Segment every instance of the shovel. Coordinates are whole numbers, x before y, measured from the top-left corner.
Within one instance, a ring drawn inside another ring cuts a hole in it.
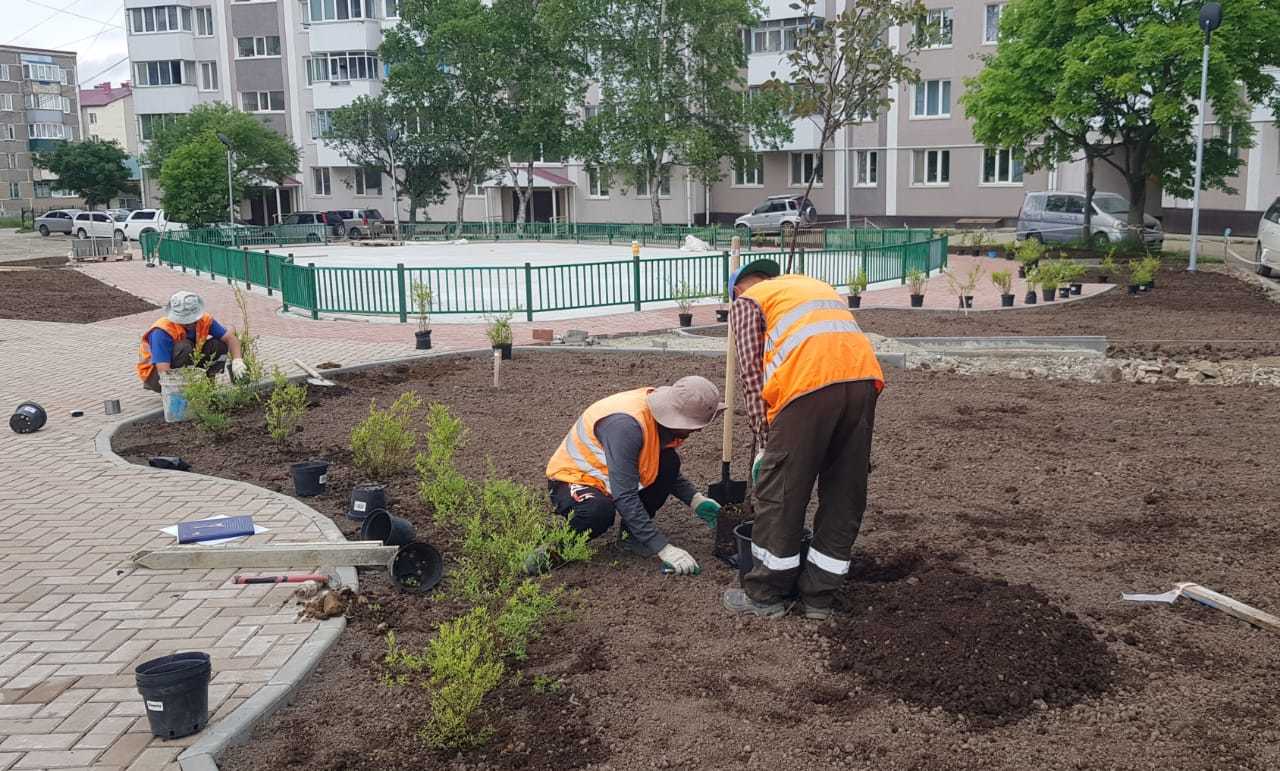
[[[722,505],[741,504],[746,500],[747,482],[731,479],[731,464],[733,445],[732,441],[734,408],[736,393],[736,350],[733,326],[730,324],[727,330],[726,339],[725,410],[723,420],[722,460],[720,481],[709,486],[707,495]],[[740,265],[740,240],[735,236],[730,259],[730,271],[736,271]]]
[[[304,372],[308,375],[307,383],[311,385],[325,387],[331,387],[337,385],[334,382],[326,379],[320,375],[319,371],[308,365],[298,359],[294,359],[293,363]]]

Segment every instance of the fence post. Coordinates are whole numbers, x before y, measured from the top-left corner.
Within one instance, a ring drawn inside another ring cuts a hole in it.
[[[264,276],[268,297],[273,296],[273,292],[271,280],[270,262],[269,253],[264,258]]]
[[[525,291],[526,321],[533,322],[533,310],[532,267],[529,261],[524,264]]]
[[[633,247],[632,264],[633,280],[634,311],[640,311],[642,307],[641,296],[641,269],[638,244]]]
[[[900,285],[906,285],[907,269],[907,250],[903,247],[898,247],[901,256],[900,277]]]
[[[805,275],[805,256],[806,252],[805,247],[800,247],[798,251],[798,262],[799,274]]]
[[[406,291],[405,268],[403,263],[397,263],[396,265],[398,292],[398,301],[399,319],[400,323],[407,323],[407,304]]]
[[[288,296],[286,288],[286,276],[290,271],[282,265],[281,274],[280,272],[281,288],[282,311],[287,313],[289,311]],[[292,268],[293,256],[292,253],[288,255],[288,262]]]
[[[722,296],[729,296],[731,293],[731,287],[729,286],[730,274],[730,252],[727,250],[722,250],[722,267],[723,285]]]
[[[251,291],[252,287],[250,277],[251,275],[249,267],[249,251],[247,247],[243,247],[244,279],[247,291]],[[270,254],[269,250],[265,250],[266,255]]]
[[[311,318],[318,321],[318,294],[315,265],[314,263],[308,263],[308,279],[310,291],[309,296],[311,308]]]

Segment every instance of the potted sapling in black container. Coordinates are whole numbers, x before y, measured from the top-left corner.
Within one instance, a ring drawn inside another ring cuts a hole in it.
[[[852,273],[848,276],[846,281],[849,293],[847,298],[849,307],[853,309],[860,308],[861,298],[862,293],[867,289],[868,283],[868,276],[864,270],[859,270],[858,272]]]
[[[973,308],[974,291],[983,271],[982,263],[978,261],[968,273],[962,275],[950,270],[943,272],[950,287],[958,298],[959,309],[966,310]]]
[[[1137,260],[1129,262],[1129,271],[1128,294],[1132,295],[1136,295],[1147,287],[1149,281],[1153,280],[1153,273],[1151,269],[1151,265],[1145,260]]]
[[[1155,288],[1155,279],[1162,266],[1161,260],[1153,255],[1149,255],[1143,258],[1140,262],[1145,268],[1146,274],[1145,288],[1149,290]]]
[[[1109,278],[1121,276],[1121,270],[1114,258],[1116,251],[1115,247],[1111,247],[1099,265],[1099,274],[1098,278],[1100,283],[1108,283]]]
[[[511,325],[512,313],[507,312],[489,317],[489,325],[486,330],[486,334],[494,350],[500,351],[502,360],[512,360],[512,346],[513,334]]]
[[[923,305],[925,290],[928,278],[926,273],[918,269],[912,269],[906,274],[906,279],[910,294],[910,306],[913,308],[921,308]]]
[[[415,332],[415,348],[419,350],[429,350],[431,346],[431,332],[430,321],[431,305],[433,296],[431,288],[423,282],[414,281],[411,288],[418,328]]]
[[[1036,267],[1044,253],[1044,246],[1038,241],[1028,237],[1018,244],[1015,250],[1016,257],[1020,264],[1018,278],[1026,278],[1032,269]]]
[[[692,306],[695,295],[688,281],[681,281],[673,287],[672,296],[679,310],[679,325],[686,328],[692,326]]]
[[[1008,271],[994,271],[990,277],[992,282],[1000,291],[1001,307],[1013,307],[1015,296],[1011,293],[1012,279],[1012,274]]]
[[[1039,282],[1038,269],[1034,268],[1027,272],[1025,278],[1026,292],[1024,298],[1024,305],[1036,305],[1038,300],[1037,289]]]
[[[1040,286],[1042,299],[1046,302],[1053,302],[1057,296],[1057,292],[1060,281],[1058,270],[1058,266],[1048,260],[1036,268],[1037,282]]]

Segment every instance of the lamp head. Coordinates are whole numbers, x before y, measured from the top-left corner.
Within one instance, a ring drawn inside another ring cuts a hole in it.
[[[1214,2],[1210,2],[1204,4],[1201,8],[1199,18],[1199,24],[1201,29],[1206,33],[1210,33],[1220,27],[1222,20],[1222,8],[1220,3]]]

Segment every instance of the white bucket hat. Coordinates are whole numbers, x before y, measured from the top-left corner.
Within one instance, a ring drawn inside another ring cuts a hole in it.
[[[647,401],[656,421],[667,428],[679,430],[700,430],[710,423],[725,408],[717,388],[711,381],[699,376],[687,376],[676,381],[673,385],[660,387],[648,395]]]
[[[187,291],[179,291],[171,296],[166,307],[166,317],[175,323],[184,325],[194,323],[201,318],[204,312],[204,302],[198,294]]]

